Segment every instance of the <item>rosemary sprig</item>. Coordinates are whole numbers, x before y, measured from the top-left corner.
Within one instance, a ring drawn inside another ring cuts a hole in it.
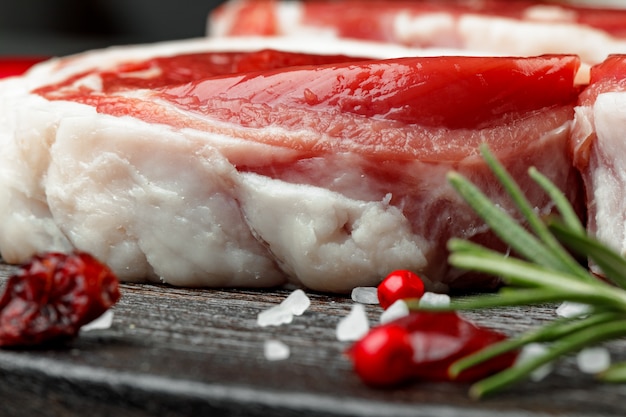
[[[451,239],[448,246],[451,252],[448,262],[456,267],[500,276],[506,285],[498,294],[485,294],[454,300],[446,310],[462,310],[569,301],[590,305],[590,313],[585,317],[559,319],[513,339],[506,340],[460,360],[450,368],[451,376],[505,352],[518,349],[530,343],[545,343],[548,347],[544,353],[528,361],[518,364],[474,384],[470,390],[470,395],[477,398],[496,392],[526,378],[536,369],[565,355],[600,342],[626,336],[626,260],[607,246],[588,236],[570,203],[558,188],[534,168],[529,168],[529,175],[552,199],[560,215],[559,219],[543,219],[538,216],[512,177],[484,144],[480,150],[488,165],[514,203],[528,227],[521,226],[519,221],[493,203],[471,182],[456,172],[450,172],[448,179],[454,188],[482,218],[497,236],[507,244],[519,258],[497,252],[465,240]],[[619,363],[597,376],[601,381],[626,382],[626,363]],[[570,251],[589,259],[597,265],[610,282],[599,279],[573,257]],[[411,308],[420,308],[411,302]]]
[[[606,247],[597,241],[585,235],[579,234],[567,227],[567,225],[554,221],[552,221],[549,226],[552,233],[570,249],[580,254],[588,257],[596,263],[603,272],[605,277],[610,280],[616,285],[626,289],[626,277],[624,271],[626,266],[626,262],[624,258],[616,252],[606,250]]]

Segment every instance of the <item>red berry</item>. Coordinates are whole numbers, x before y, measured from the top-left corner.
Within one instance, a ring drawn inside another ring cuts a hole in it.
[[[0,346],[19,346],[34,345],[49,341],[66,339],[76,336],[81,326],[97,318],[120,298],[117,278],[107,267],[88,254],[78,252],[73,254],[48,253],[36,256],[21,268],[16,275],[10,277],[0,300]]]
[[[448,369],[452,363],[466,356],[505,339],[505,335],[489,329],[478,326],[454,312],[436,312],[418,311],[392,322],[407,329],[415,353],[413,357],[413,377],[428,380],[449,380]],[[471,381],[479,379],[511,365],[516,357],[516,353],[502,355],[462,372],[455,380],[462,381]]]
[[[386,386],[401,383],[411,377],[411,364],[413,352],[408,336],[408,332],[403,327],[390,325],[376,328],[372,330],[362,339],[354,344],[347,352],[353,363],[355,371],[366,384],[377,386]]]
[[[378,286],[378,297],[379,303],[383,309],[386,309],[398,300],[412,298],[421,298],[425,292],[424,284],[420,277],[411,271],[405,270],[398,270],[390,273]]]
[[[430,312],[416,311],[407,316],[375,328],[349,349],[348,353],[353,362],[355,371],[365,383],[372,385],[392,385],[412,379],[435,381],[450,380],[448,369],[452,363],[468,355],[504,339],[505,336],[492,330],[479,327],[453,312]],[[455,380],[472,381],[482,378],[512,365],[517,355],[515,351],[498,356],[461,373]]]

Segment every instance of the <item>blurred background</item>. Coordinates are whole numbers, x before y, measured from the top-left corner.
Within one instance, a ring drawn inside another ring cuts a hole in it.
[[[51,56],[66,55],[90,49],[120,44],[144,43],[204,36],[206,32],[206,23],[209,12],[222,2],[214,0],[0,0],[0,55],[38,55]]]
[[[0,0],[0,55],[66,55],[91,49],[120,44],[144,43],[204,36],[206,32],[206,25],[208,13],[225,0]],[[626,7],[626,0],[553,0],[573,3],[597,5],[602,4],[615,7]]]

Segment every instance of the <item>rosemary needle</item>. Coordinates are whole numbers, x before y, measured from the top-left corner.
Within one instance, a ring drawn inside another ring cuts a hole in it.
[[[559,218],[542,219],[537,215],[517,184],[484,144],[480,150],[486,162],[513,202],[527,227],[492,202],[471,182],[456,172],[449,173],[448,177],[451,184],[499,238],[512,248],[519,258],[504,254],[461,239],[451,239],[448,244],[450,251],[449,263],[455,267],[500,276],[506,285],[498,294],[485,294],[454,300],[449,307],[439,309],[460,310],[528,305],[549,302],[573,301],[591,306],[588,316],[556,320],[514,338],[500,342],[460,360],[450,367],[450,375],[457,375],[462,371],[503,353],[519,349],[528,344],[538,342],[547,344],[546,351],[530,360],[513,366],[474,384],[470,389],[470,396],[477,398],[496,392],[530,376],[534,370],[565,355],[604,341],[626,336],[626,260],[612,249],[588,236],[575,211],[565,196],[553,183],[534,168],[529,168],[529,175],[550,197],[559,213]],[[626,363],[618,363],[597,376],[601,381],[626,382]],[[609,282],[597,278],[573,256],[572,252],[593,262]],[[409,302],[410,309],[420,308],[416,302]]]

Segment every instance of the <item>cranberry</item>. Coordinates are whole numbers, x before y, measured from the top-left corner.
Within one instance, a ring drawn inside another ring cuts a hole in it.
[[[373,329],[360,341],[354,344],[347,352],[353,362],[355,371],[364,382],[371,385],[392,385],[406,380],[411,377],[410,367],[406,365],[412,362],[413,351],[407,330],[400,326],[390,325]]]
[[[425,292],[424,284],[420,277],[411,271],[405,270],[398,270],[390,273],[378,286],[378,297],[379,303],[383,309],[386,309],[398,300],[412,298],[421,298]]]
[[[449,380],[448,369],[452,363],[485,347],[505,339],[504,335],[489,329],[479,327],[453,312],[412,312],[410,315],[372,329],[366,336],[354,344],[348,351],[356,372],[368,385],[392,385],[414,379],[437,381]],[[516,357],[516,352],[503,354],[463,372],[455,380],[472,381],[482,378],[512,365]]]
[[[81,326],[97,318],[120,298],[117,278],[108,268],[87,253],[77,252],[71,254],[47,253],[36,256],[9,279],[0,300],[0,346],[21,346],[34,345],[49,341],[63,340],[76,336]]]

